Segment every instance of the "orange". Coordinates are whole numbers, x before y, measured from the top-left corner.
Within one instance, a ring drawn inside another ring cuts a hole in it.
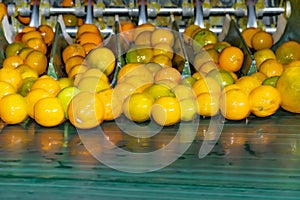
[[[34,49],[29,47],[25,47],[21,49],[18,54],[23,60],[25,60],[27,56],[28,56],[30,52],[34,51]]]
[[[9,83],[4,81],[0,81],[0,101],[1,99],[1,98],[9,94],[12,94],[17,92],[16,88],[12,87],[14,86]]]
[[[22,64],[20,65],[15,69],[20,72],[23,80],[30,77],[38,78],[39,76],[36,70],[35,70],[26,64]]]
[[[232,85],[227,85],[222,89],[221,94],[223,94],[230,90],[235,89],[240,89],[240,87],[239,86],[235,84],[230,84]]]
[[[268,77],[276,76],[280,76],[283,72],[284,69],[282,64],[280,63],[275,59],[268,59],[261,64],[259,68],[259,71],[263,73]]]
[[[194,78],[197,80],[202,79],[205,75],[200,72],[197,71],[193,73],[192,76]]]
[[[252,77],[256,79],[256,81],[257,79],[260,84],[268,77],[264,74],[264,73],[257,71],[259,72],[256,72],[250,75]]]
[[[77,26],[78,24],[78,19],[76,15],[72,14],[63,14],[63,20],[65,25],[68,26]]]
[[[218,82],[218,81],[213,78],[209,77],[205,77],[198,80],[193,84],[192,88],[196,96],[197,96],[203,93],[206,93],[219,95],[221,91],[221,86]]]
[[[206,50],[208,54],[208,55],[212,61],[216,63],[216,64],[219,63],[219,53],[216,49],[212,48],[209,48],[211,49]]]
[[[163,68],[156,72],[155,76],[154,77],[154,81],[156,82],[166,79],[166,80],[170,80],[176,83],[178,83],[182,80],[180,72],[176,69],[172,67],[163,67]]]
[[[281,102],[281,96],[278,90],[275,88],[269,85],[261,85],[253,90],[250,94],[249,97],[250,107],[250,111],[255,115],[259,117],[265,117],[269,116],[273,114],[279,109]]]
[[[77,43],[81,45],[87,44],[88,43],[92,43],[99,46],[102,45],[102,38],[100,34],[92,32],[87,32],[80,34],[76,39],[76,43]]]
[[[34,83],[31,88],[31,89],[35,89],[38,88],[43,89],[50,93],[51,95],[55,97],[59,92],[61,89],[58,81],[51,77],[47,77],[43,78],[40,78],[34,82]]]
[[[115,67],[116,59],[114,54],[113,51],[106,47],[98,47],[100,48],[96,48],[91,51],[86,58],[87,64],[89,67],[101,69],[100,70],[103,72],[108,76],[112,73]]]
[[[25,45],[26,43],[29,39],[35,38],[38,38],[43,39],[42,35],[41,34],[38,30],[35,30],[27,32],[22,36],[22,41]]]
[[[91,51],[97,47],[98,47],[98,45],[94,43],[86,42],[88,43],[83,44],[82,46],[84,49],[87,55],[90,51]]]
[[[284,65],[285,65],[293,61],[300,60],[300,44],[296,41],[290,40],[292,41],[287,41],[281,44],[275,51],[276,57],[278,61]]]
[[[125,99],[129,96],[135,92],[136,88],[135,86],[129,83],[123,82],[125,83],[120,83],[115,86],[113,90],[112,103],[113,108],[113,112],[114,116],[117,116],[123,112],[123,108],[122,106]]]
[[[209,93],[205,92],[206,93],[202,93],[197,96],[198,114],[202,116],[212,116],[216,115],[219,111],[219,95],[213,93]]]
[[[276,84],[276,88],[278,89],[280,93],[282,98],[281,107],[286,110],[295,113],[300,113],[300,78],[299,80],[300,74],[300,66],[295,66],[297,67],[292,67],[286,68],[282,74],[279,78]]]
[[[79,65],[83,63],[85,58],[83,56],[77,55],[78,56],[73,56],[66,60],[65,65],[65,70],[67,74],[70,72],[71,68],[77,65]]]
[[[183,38],[185,42],[186,43],[191,45],[193,40],[193,33],[195,33],[201,30],[200,26],[193,24],[189,25],[185,28],[185,29],[183,33],[183,35],[184,33]]]
[[[207,51],[201,50],[203,51],[201,51],[195,55],[194,61],[193,64],[195,69],[199,71],[199,70],[204,63],[211,62],[214,60],[212,59]]]
[[[11,56],[14,55],[18,55],[21,50],[25,47],[25,44],[21,42],[15,41],[9,44],[5,47],[5,56],[6,58]]]
[[[119,71],[117,77],[117,81],[118,81],[124,76],[131,71],[133,72],[141,66],[143,66],[143,64],[139,63],[128,63],[124,65]]]
[[[3,121],[8,124],[17,124],[22,122],[28,117],[27,110],[27,104],[25,98],[21,95],[17,93],[12,93],[14,94],[9,94],[1,98],[0,103],[0,116]]]
[[[297,66],[300,66],[300,60],[295,60],[297,61],[293,61],[288,64],[283,67],[286,68]]]
[[[152,31],[144,31],[142,32],[138,35],[134,41],[134,45],[136,46],[141,45],[151,46],[151,37]]]
[[[157,54],[159,55],[155,55],[151,58],[150,62],[156,63],[162,66],[163,67],[172,67],[172,61],[167,55],[163,54]]]
[[[219,65],[212,61],[209,61],[204,63],[198,68],[196,68],[198,72],[199,71],[201,73],[206,74],[213,70],[217,69]]]
[[[159,43],[153,46],[153,55],[155,56],[161,54],[165,55],[169,57],[171,60],[173,57],[173,50],[172,46],[171,46],[166,43]]]
[[[65,7],[74,6],[74,0],[62,0],[61,5],[61,6]]]
[[[244,40],[249,48],[253,48],[251,41],[254,34],[260,31],[261,31],[261,29],[254,27],[249,27],[245,29],[244,29],[241,34],[242,34],[242,36]]]
[[[170,29],[160,28],[158,28],[152,32],[151,37],[151,45],[154,46],[160,43],[166,43],[170,46],[172,47],[174,44],[175,37]]]
[[[216,44],[218,42],[218,38],[216,34],[207,28],[204,28],[198,31],[194,34],[193,39],[192,46],[194,51],[197,52],[201,51],[203,47],[209,44]]]
[[[214,45],[216,44],[211,43],[209,44],[205,44],[207,45],[203,46],[203,49],[207,51],[207,50],[212,49],[214,49]]]
[[[22,76],[20,72],[15,69],[7,69],[1,68],[0,71],[0,81],[4,81],[10,83],[17,91],[20,86],[21,86],[22,82]]]
[[[244,77],[240,77],[235,83],[241,90],[245,92],[245,94],[249,95],[252,90],[261,85],[261,84],[258,80],[251,76],[242,76]]]
[[[5,4],[1,2],[0,3],[0,20],[2,21],[3,16],[6,15],[7,15],[7,8],[6,4]]]
[[[13,69],[17,67],[22,64],[23,64],[24,61],[23,60],[20,56],[16,55],[15,55],[5,58],[2,65],[3,65],[2,67],[6,69]]]
[[[249,116],[250,112],[250,106],[248,96],[246,93],[239,89],[232,89],[227,91],[220,96],[220,110],[222,114],[226,119],[231,120],[240,120],[244,119]]]
[[[86,54],[84,48],[83,49],[82,45],[74,43],[69,45],[63,50],[62,54],[63,62],[66,63],[66,61],[70,58],[74,56],[80,56],[85,57]]]
[[[74,84],[73,80],[72,80],[67,77],[61,77],[57,79],[58,82],[61,89],[61,90],[67,87],[74,86]]]
[[[41,51],[44,54],[48,53],[47,52],[47,46],[43,39],[39,38],[32,38],[26,41],[26,46],[35,50]]]
[[[21,23],[25,25],[29,25],[30,21],[30,16],[24,16],[18,15],[17,18]]]
[[[120,113],[113,112],[113,100],[112,102],[113,89],[111,88],[104,90],[96,94],[99,99],[103,102],[104,108],[104,116],[103,120],[105,121],[109,121],[113,120],[117,118],[122,114]]]
[[[99,92],[110,88],[110,83],[104,80],[97,77],[85,77],[81,78],[77,86],[80,91],[97,92]]]
[[[30,52],[25,59],[24,62],[26,64],[35,70],[36,70],[39,75],[41,75],[46,72],[46,70],[48,65],[48,61],[46,55],[40,51],[36,50],[34,50]]]
[[[99,35],[100,35],[100,31],[98,27],[94,24],[84,24],[80,26],[79,26],[76,33],[76,38],[77,38],[82,34],[88,32],[95,33]]]
[[[120,35],[122,36],[121,39],[122,37],[127,38],[125,39],[129,42],[132,42],[133,40],[133,35],[135,27],[135,25],[131,22],[124,22],[120,24]]]
[[[21,32],[24,33],[26,33],[32,31],[36,31],[37,29],[37,27],[33,26],[26,25],[28,26],[24,26]]]
[[[39,100],[35,103],[34,110],[34,118],[37,123],[43,126],[47,127],[51,127],[56,126],[60,124],[65,120],[65,116],[63,107],[60,101],[57,97],[46,97]]]
[[[38,30],[41,34],[45,43],[48,45],[52,44],[54,39],[54,32],[52,27],[48,25],[44,24],[43,24],[39,26],[38,29]]]
[[[81,92],[75,96],[74,97],[71,101],[68,107],[68,115],[70,123],[74,125],[76,128],[85,129],[93,128],[97,126],[102,123],[104,119],[104,115],[105,111],[104,106],[102,102],[97,96],[95,93],[85,92]]]
[[[243,51],[239,48],[234,46],[230,46],[223,49],[219,56],[219,63],[220,67],[228,71],[236,72],[240,70],[242,66],[244,59],[244,55]]]
[[[123,114],[129,119],[135,122],[144,122],[149,120],[150,119],[150,115],[151,107],[152,106],[154,102],[154,98],[146,93],[135,93],[126,98],[122,106],[123,108]]]
[[[270,59],[276,59],[276,56],[274,52],[270,49],[261,49],[263,50],[259,50],[254,53],[253,56],[256,63],[256,67],[258,70],[260,66],[265,60]]]
[[[225,48],[229,46],[230,46],[232,45],[228,42],[224,41],[220,41],[218,42],[215,44],[214,44],[213,48],[219,53]]]
[[[75,83],[77,75],[82,73],[88,70],[89,68],[87,66],[80,64],[81,65],[76,65],[71,68],[68,74],[68,78],[69,78],[73,80],[75,85],[76,85]]]
[[[153,24],[147,23],[139,25],[134,29],[133,37],[133,41],[136,39],[139,34],[145,31],[154,31],[156,28]]]
[[[256,50],[266,49],[270,49],[273,45],[273,38],[271,34],[265,31],[261,31],[263,30],[257,32],[252,36],[251,41],[251,43],[252,47]]]
[[[34,118],[34,107],[37,101],[38,101],[43,98],[50,97],[52,96],[52,94],[45,90],[40,88],[35,88],[37,89],[32,89],[26,94],[25,99],[27,103],[27,109],[28,115],[32,118]]]
[[[95,77],[99,79],[101,79],[106,82],[109,83],[109,79],[100,69],[96,68],[90,68],[88,69],[84,72],[82,74],[79,78],[80,79],[88,77]],[[79,79],[78,81],[80,81]]]
[[[181,110],[180,103],[176,97],[163,96],[165,97],[161,97],[154,101],[154,102],[151,109],[151,115],[154,121],[158,124],[162,126],[168,126],[173,125],[179,122],[181,118]]]

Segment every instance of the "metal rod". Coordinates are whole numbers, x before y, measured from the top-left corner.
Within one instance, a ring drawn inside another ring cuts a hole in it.
[[[145,0],[140,0],[139,11],[138,19],[138,23],[139,25],[147,23],[148,19],[147,21],[147,6],[145,2]]]
[[[37,1],[38,0],[34,0],[34,4],[33,4],[31,16],[29,26],[38,27],[40,25],[39,20],[39,5]]]
[[[196,0],[195,13],[195,17],[194,24],[195,24],[201,27],[204,27],[204,21],[203,17],[204,17],[203,13],[202,2],[200,0]]]
[[[128,16],[138,16],[139,12],[139,8],[115,7],[107,7],[103,9],[102,8],[98,8],[94,6],[93,11],[94,9],[94,16],[99,17],[96,11],[101,10],[101,15],[109,16],[113,16],[117,14],[120,16],[123,15]],[[203,16],[208,17],[212,15],[223,15],[230,14],[235,15],[241,17],[247,16],[247,13],[243,12],[240,12],[240,9],[232,8],[225,8],[219,7],[217,8],[205,8],[203,11]],[[83,8],[73,7],[50,7],[48,12],[46,12],[51,14],[49,15],[68,14],[74,14],[80,17],[87,15]],[[183,15],[183,9],[179,7],[178,8],[172,7],[163,7],[155,11],[157,15],[169,15],[172,13],[175,15]],[[263,8],[258,10],[259,16],[264,15],[278,15],[285,12],[285,8],[277,7],[271,7],[269,8]],[[23,7],[21,8],[17,8],[17,13],[22,16],[29,16],[30,11],[31,10]],[[13,16],[15,12],[15,4],[9,4],[10,11],[8,14],[9,16]],[[190,8],[190,12],[187,12],[187,17],[194,16],[194,8]],[[151,13],[151,7],[146,11]],[[43,15],[43,8],[40,8]]]
[[[254,0],[247,0],[247,8],[248,14],[247,14],[248,16],[247,27],[257,27],[257,23],[256,21],[257,17],[256,16],[255,5]]]
[[[85,23],[88,24],[93,24],[93,9],[92,0],[88,0],[87,9],[87,14],[85,19]]]

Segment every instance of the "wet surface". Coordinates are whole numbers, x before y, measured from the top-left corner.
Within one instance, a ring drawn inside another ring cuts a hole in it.
[[[226,121],[220,136],[211,152],[203,158],[198,157],[199,150],[204,142],[204,135],[209,126],[209,119],[200,119],[196,137],[179,137],[182,143],[192,141],[191,145],[176,161],[161,169],[146,173],[129,173],[116,170],[103,164],[93,157],[86,148],[74,127],[67,123],[55,128],[48,128],[42,127],[30,121],[21,125],[3,126],[0,135],[0,189],[1,199],[13,199],[17,198],[26,199],[64,199],[68,198],[77,199],[255,199],[299,199],[300,189],[300,116],[281,111],[273,117],[259,119],[251,116],[246,120],[236,122]],[[105,122],[101,127],[109,141],[118,148],[137,153],[148,153],[164,148],[175,136],[179,126],[174,126],[162,129],[160,133],[150,138],[137,138],[124,133],[114,122]],[[100,146],[95,145],[94,150],[89,148],[90,152],[102,150]],[[87,131],[87,135],[93,133]],[[147,160],[142,164],[148,164]],[[127,163],[130,167],[132,163]]]

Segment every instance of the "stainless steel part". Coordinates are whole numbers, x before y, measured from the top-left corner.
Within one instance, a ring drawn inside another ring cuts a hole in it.
[[[95,0],[92,6],[90,1],[90,6],[86,5],[83,1],[75,0],[75,7],[62,7],[60,2],[48,0],[39,0],[39,17],[48,18],[52,16],[57,16],[63,14],[73,14],[79,17],[85,17],[85,23],[92,23],[93,19],[111,17],[117,15],[130,18],[138,18],[138,24],[144,23],[149,19],[153,19],[161,17],[170,17],[171,14],[186,19],[193,18],[195,24],[207,27],[216,32],[220,32],[222,27],[222,17],[228,14],[237,18],[238,20],[247,18],[246,26],[257,26],[263,24],[267,32],[272,32],[276,31],[276,17],[281,14],[288,15],[289,8],[287,7],[290,3],[285,3],[274,0],[223,0],[219,1],[211,0],[179,0],[175,1],[145,0],[126,0],[120,1],[113,0],[109,1]],[[8,3],[8,14],[10,17],[14,17],[18,15],[25,16],[33,16],[35,11],[30,4],[19,0]],[[104,28],[111,33],[110,26]],[[41,21],[41,19],[37,19],[34,21]],[[71,31],[72,27],[68,29]],[[259,20],[260,24],[257,24]]]

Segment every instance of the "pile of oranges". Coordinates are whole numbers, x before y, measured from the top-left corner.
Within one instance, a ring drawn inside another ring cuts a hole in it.
[[[92,128],[106,121],[115,120],[122,115],[131,121],[140,123],[152,120],[162,126],[170,126],[182,121],[192,121],[198,116],[210,117],[221,113],[227,120],[242,120],[252,114],[258,117],[265,117],[273,115],[281,107],[292,112],[300,112],[289,102],[294,100],[296,92],[291,89],[287,83],[294,80],[298,73],[300,56],[300,44],[295,41],[286,42],[275,51],[271,49],[273,45],[273,39],[271,34],[256,28],[248,28],[241,33],[252,52],[256,63],[257,71],[250,75],[239,77],[237,72],[242,69],[244,62],[244,54],[242,50],[224,41],[218,41],[217,35],[209,30],[195,25],[188,26],[184,32],[184,42],[193,49],[192,61],[191,65],[193,73],[188,77],[183,78],[179,70],[173,66],[173,60],[177,52],[175,48],[178,42],[172,30],[156,27],[151,24],[144,24],[135,27],[132,23],[121,25],[121,38],[128,46],[128,50],[124,56],[126,63],[116,75],[116,85],[110,85],[116,68],[116,52],[104,46],[101,33],[96,25],[90,24],[83,24],[79,26],[73,43],[65,47],[62,53],[62,59],[67,77],[55,79],[46,74],[49,52],[54,36],[52,28],[44,24],[39,27],[26,27],[21,33],[17,34],[14,42],[8,45],[5,51],[6,58],[0,71],[0,117],[6,124],[18,124],[30,117],[42,126],[49,127],[56,126],[68,120],[74,126],[81,129],[87,129]],[[293,95],[289,96],[286,91],[292,91]]]

